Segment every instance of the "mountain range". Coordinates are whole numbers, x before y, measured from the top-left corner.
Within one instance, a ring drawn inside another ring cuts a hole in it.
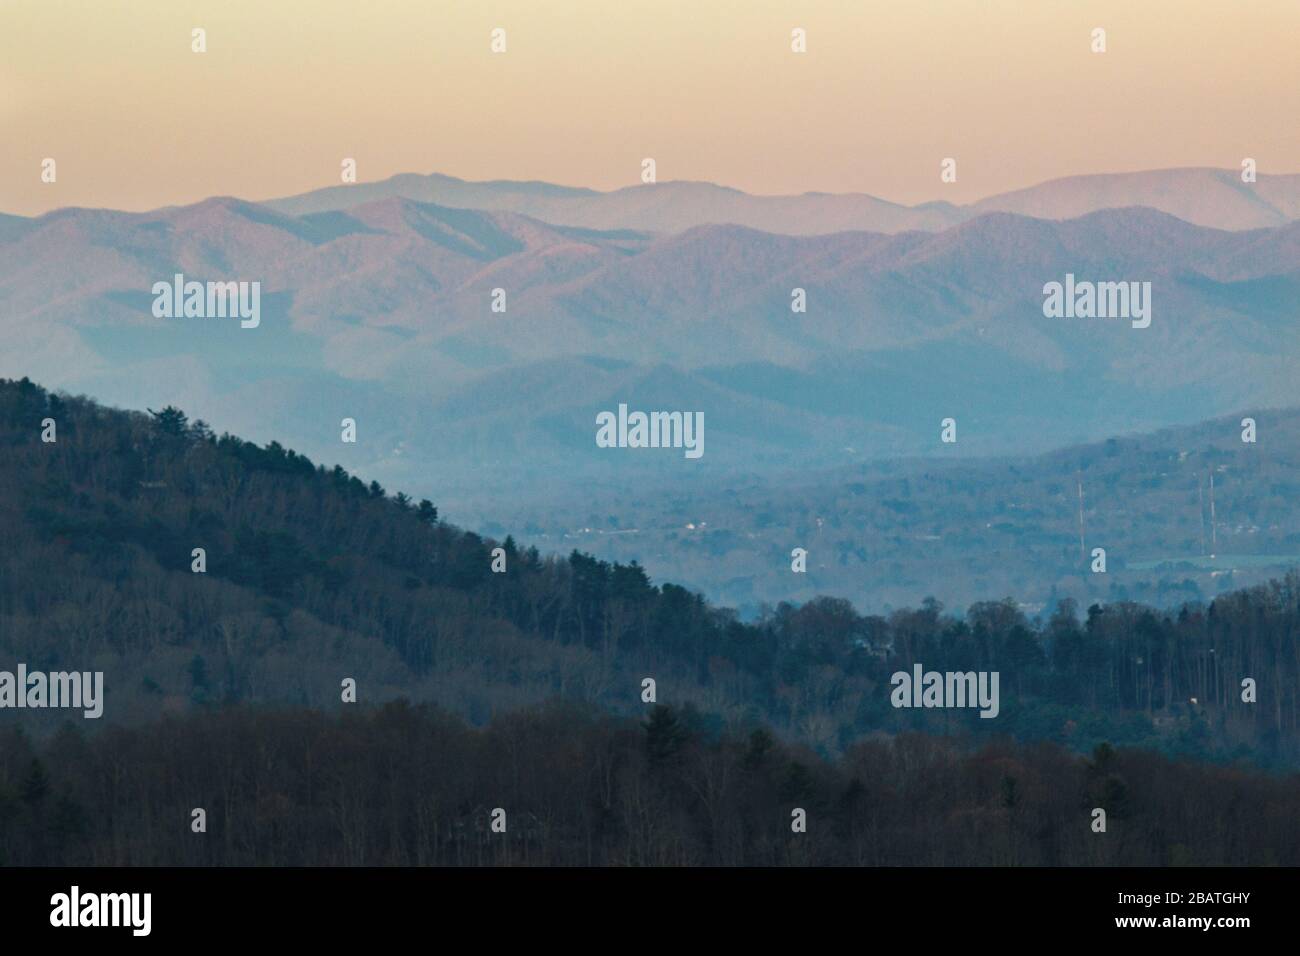
[[[759,196],[707,182],[674,181],[626,187],[608,192],[536,182],[501,181],[471,182],[441,174],[401,174],[379,182],[333,186],[266,203],[271,208],[294,215],[350,209],[383,198],[401,198],[449,207],[515,212],[553,223],[604,230],[624,228],[676,233],[699,225],[725,223],[790,235],[810,235],[844,231],[900,232],[913,230],[938,231],[988,212],[1008,212],[1049,219],[1073,218],[1104,209],[1141,205],[1156,209],[1195,224],[1234,230],[1277,226],[1300,217],[1300,174],[1259,175],[1255,183],[1243,183],[1239,172],[1200,167],[1064,177],[959,206],[942,200],[908,207],[865,194],[808,193],[786,196]]]
[[[1299,361],[1300,224],[1294,221],[1296,176],[1266,177],[1248,187],[1223,171],[1181,170],[1062,180],[977,204],[937,231],[818,231],[817,215],[790,215],[783,235],[729,223],[691,225],[678,233],[644,229],[728,216],[727,209],[764,208],[767,200],[716,187],[669,183],[608,194],[537,184],[468,184],[442,177],[407,177],[262,205],[224,197],[142,213],[73,209],[0,220],[0,374],[27,375],[132,408],[172,402],[215,424],[260,440],[292,434],[307,452],[414,490],[522,495],[589,478],[636,482],[646,476],[824,467],[898,455],[1021,454],[1245,410],[1296,404]],[[593,442],[596,413],[620,405],[705,412],[707,452],[697,463],[673,454],[612,454]],[[150,288],[178,273],[190,279],[259,281],[263,317],[257,330],[219,319],[155,319]],[[1042,287],[1069,275],[1084,281],[1150,282],[1153,321],[1142,330],[1123,320],[1045,318]],[[556,224],[516,211],[456,208],[455,202],[507,205],[602,226]],[[813,196],[794,205],[849,210],[855,203]],[[359,423],[356,445],[339,442],[344,417]],[[957,443],[939,443],[940,421],[957,420]],[[690,198],[697,190],[733,198],[727,208]],[[431,188],[443,206],[393,194]],[[1189,222],[1157,207],[1216,222],[1223,228]],[[569,217],[569,205],[608,212]]]

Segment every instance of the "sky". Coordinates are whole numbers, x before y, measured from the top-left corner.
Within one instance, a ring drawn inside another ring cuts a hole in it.
[[[642,159],[655,158],[659,180],[709,180],[755,193],[864,192],[906,204],[939,199],[964,202],[1060,176],[1182,166],[1239,167],[1244,156],[1256,159],[1260,174],[1300,171],[1300,2],[1293,0],[906,0],[372,0],[0,0],[0,211],[31,216],[64,205],[142,210],[223,195],[265,200],[338,183],[342,159],[354,158],[362,182],[405,172],[440,172],[468,179],[534,179],[608,190],[639,182]],[[957,182],[940,182],[940,163],[957,159]],[[191,30],[206,29],[207,53],[191,52]],[[806,30],[807,53],[791,52],[791,30]],[[1097,26],[1107,30],[1104,55],[1089,49]],[[506,52],[491,52],[491,30],[505,29]],[[45,158],[56,160],[56,182],[40,181]]]

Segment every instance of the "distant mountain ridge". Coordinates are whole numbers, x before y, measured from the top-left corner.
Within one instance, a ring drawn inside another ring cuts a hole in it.
[[[937,421],[956,414],[963,424],[956,455],[1032,452],[1131,430],[1196,421],[1242,408],[1293,405],[1300,373],[1300,223],[1245,231],[1210,230],[1146,207],[1105,210],[1061,222],[993,211],[940,232],[780,235],[734,225],[702,225],[674,234],[552,225],[519,213],[458,209],[389,196],[351,209],[292,215],[229,197],[145,213],[66,209],[31,220],[0,221],[0,326],[10,346],[0,355],[0,374],[28,375],[137,408],[165,399],[259,440],[290,433],[312,455],[338,443],[337,422],[345,415],[366,423],[350,464],[368,475],[418,488],[436,460],[440,476],[479,486],[488,476],[528,482],[560,466],[572,473],[666,467],[666,459],[601,454],[592,440],[594,415],[623,401],[705,411],[708,433],[702,467],[780,467],[933,452]],[[196,279],[256,279],[261,283],[263,320],[255,331],[217,320],[155,319],[150,286],[179,272]],[[1147,330],[1112,321],[1045,319],[1042,284],[1066,276],[1152,282],[1156,318]],[[806,292],[807,312],[791,310],[794,288]],[[507,312],[492,311],[494,288],[506,294]]]
[[[1174,169],[1064,177],[959,206],[943,201],[906,206],[865,194],[808,193],[784,196],[762,196],[707,182],[673,181],[626,187],[608,192],[536,182],[495,181],[472,182],[441,174],[401,174],[379,182],[332,186],[264,203],[270,208],[294,215],[343,210],[384,198],[398,197],[450,207],[515,212],[551,223],[597,229],[627,228],[656,232],[678,232],[704,224],[732,224],[786,235],[814,235],[855,230],[878,232],[939,231],[989,212],[999,211],[1050,219],[1073,218],[1105,209],[1144,205],[1201,226],[1233,230],[1273,227],[1300,218],[1300,174],[1259,175],[1256,183],[1242,183],[1239,171],[1202,168]]]

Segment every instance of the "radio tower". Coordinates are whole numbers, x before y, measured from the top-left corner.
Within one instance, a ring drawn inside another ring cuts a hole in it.
[[[1078,481],[1078,488],[1079,514],[1079,529],[1080,551],[1081,560],[1086,560],[1084,528],[1083,501],[1083,495],[1081,481]]]
[[[1217,551],[1217,529],[1215,505],[1214,490],[1214,474],[1211,470],[1210,479],[1210,505],[1211,527],[1212,540],[1211,551],[1211,557],[1213,558]]]
[[[1205,522],[1203,482],[1203,478],[1198,474],[1198,513],[1200,524],[1200,555],[1205,556]]]

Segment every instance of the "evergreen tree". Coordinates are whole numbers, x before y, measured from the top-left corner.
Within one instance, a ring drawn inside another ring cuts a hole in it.
[[[160,411],[148,410],[153,417],[155,425],[163,434],[175,437],[183,437],[187,435],[189,427],[187,416],[178,408],[169,405]]]
[[[647,753],[652,763],[658,764],[668,761],[679,753],[688,739],[688,734],[672,709],[668,706],[656,704],[650,713],[645,725]]]

